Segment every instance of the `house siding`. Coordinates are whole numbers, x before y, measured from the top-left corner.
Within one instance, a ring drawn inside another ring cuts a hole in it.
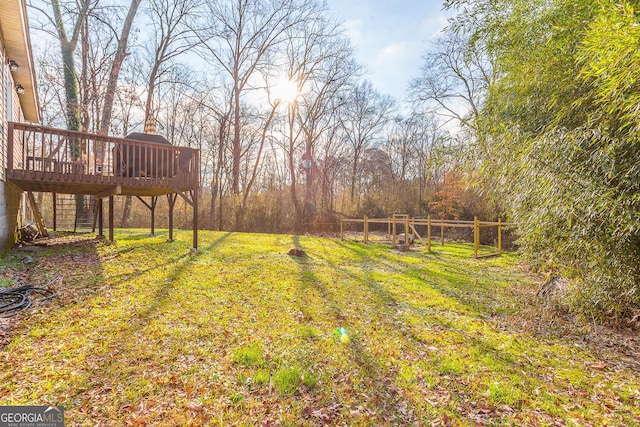
[[[3,255],[15,244],[17,235],[18,217],[22,203],[22,190],[13,185],[4,181],[0,183],[0,242],[2,245],[2,253]]]
[[[8,133],[7,121],[21,121],[23,117],[18,96],[14,91],[14,83],[7,62],[6,53],[0,37],[0,254],[4,255],[16,242],[17,230],[23,197],[22,190],[6,181]]]

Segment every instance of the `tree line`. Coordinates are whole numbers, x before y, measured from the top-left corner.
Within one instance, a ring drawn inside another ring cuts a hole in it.
[[[150,115],[158,119],[159,129],[172,143],[202,150],[202,223],[212,229],[288,231],[325,230],[336,226],[339,216],[386,216],[399,211],[418,216],[431,213],[430,204],[450,167],[444,153],[452,148],[449,136],[433,114],[417,111],[400,114],[397,101],[377,91],[367,79],[356,60],[344,27],[332,18],[324,2],[313,0],[236,0],[228,2],[184,0],[134,0],[128,6],[102,0],[83,0],[66,3],[55,0],[34,4],[36,44],[42,109],[45,124],[121,136],[140,128]],[[122,224],[133,225],[131,209],[137,209],[129,197],[123,205]],[[294,99],[284,99],[281,93],[285,85],[293,85]],[[456,216],[468,214],[460,207]]]

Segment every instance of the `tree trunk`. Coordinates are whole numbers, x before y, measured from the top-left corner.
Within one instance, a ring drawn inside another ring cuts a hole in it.
[[[219,185],[220,186],[218,199],[219,201],[219,206],[218,225],[218,229],[220,232],[223,228],[223,199],[222,194],[223,196],[222,187],[222,183],[220,180]]]
[[[61,41],[61,50],[63,66],[63,71],[65,87],[66,105],[66,116],[67,128],[70,130],[80,130],[79,97],[79,91],[76,70],[73,53],[73,48],[67,41]],[[79,155],[76,151],[80,148],[74,146],[71,150],[71,154],[75,156]]]
[[[290,187],[290,191],[292,202],[294,206],[295,214],[295,221],[294,228],[296,232],[300,230],[301,224],[301,216],[302,214],[297,196],[296,176],[293,156],[293,152],[291,150],[289,154],[290,175],[291,183]]]
[[[353,206],[355,198],[355,188],[356,184],[357,170],[359,159],[359,150],[356,149],[352,166],[351,176],[350,191],[350,199],[352,206]]]
[[[241,122],[240,111],[241,113],[240,104],[240,92],[236,82],[236,87],[234,87],[234,115],[233,122],[234,132],[232,144],[232,194],[237,196],[240,192],[240,168],[241,146]]]
[[[210,231],[215,229],[215,216],[216,202],[218,194],[218,184],[214,178],[211,182],[211,199],[210,208],[209,227]]]
[[[128,226],[128,221],[131,213],[132,205],[132,196],[126,196],[123,210],[123,214],[121,223],[121,227],[123,228],[127,228]]]
[[[108,134],[111,122],[114,99],[114,95],[116,90],[119,74],[123,62],[127,55],[128,39],[133,22],[139,6],[142,0],[131,0],[131,4],[122,28],[117,48],[110,72],[105,95],[102,118],[99,128],[104,135]]]

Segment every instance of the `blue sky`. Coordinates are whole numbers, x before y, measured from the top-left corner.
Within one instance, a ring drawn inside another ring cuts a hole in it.
[[[358,61],[365,66],[368,72],[367,77],[378,91],[395,97],[399,101],[403,99],[410,79],[417,76],[422,62],[422,55],[426,52],[429,42],[433,40],[447,23],[448,14],[442,10],[442,0],[328,0],[329,8],[340,20],[344,21],[345,27],[355,49]]]

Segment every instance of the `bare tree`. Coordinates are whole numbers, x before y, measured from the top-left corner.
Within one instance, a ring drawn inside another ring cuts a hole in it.
[[[451,122],[459,129],[472,132],[475,136],[479,136],[480,132],[478,121],[479,115],[489,87],[494,79],[492,63],[480,41],[471,39],[461,31],[454,31],[450,30],[434,43],[433,50],[425,55],[425,61],[422,67],[420,76],[413,80],[409,89],[409,95],[414,104],[415,109],[434,113],[440,116],[445,124]]]
[[[438,148],[445,134],[433,116],[413,113],[406,117],[398,117],[390,130],[384,146],[391,162],[393,177],[386,192],[389,196],[387,204],[405,212],[412,211],[416,214],[423,214],[425,209],[424,200],[427,184],[433,188],[444,176],[444,165],[438,161]],[[411,204],[415,200],[417,204]]]
[[[315,151],[335,128],[336,111],[346,102],[349,83],[360,74],[360,67],[355,63],[351,46],[341,32],[341,27],[323,17],[319,16],[306,24],[304,30],[296,34],[291,34],[287,44],[287,75],[297,83],[300,94],[290,113],[289,131],[287,152],[290,177],[290,190],[292,202],[296,212],[296,223],[298,227],[304,225],[311,215],[317,214],[316,199],[316,178],[319,172]],[[301,204],[298,196],[297,183],[303,177],[304,191]],[[298,173],[297,162],[301,150],[302,174]],[[294,125],[299,127],[298,132],[293,132]]]
[[[195,40],[193,33],[187,22],[190,14],[194,11],[196,4],[190,0],[171,1],[167,0],[151,0],[147,12],[151,21],[152,52],[150,60],[151,65],[147,82],[147,92],[144,113],[145,121],[149,119],[153,110],[152,106],[156,89],[163,81],[163,77],[167,76],[168,82],[174,82],[172,68],[170,62],[193,47]],[[123,225],[127,222],[131,211],[132,197],[126,195],[123,213]],[[176,126],[170,128],[175,131]],[[132,6],[135,1],[140,0],[132,0]],[[103,116],[107,119],[111,116]],[[177,117],[169,115],[174,119]]]
[[[394,103],[393,99],[377,92],[369,81],[365,80],[354,88],[349,101],[345,106],[342,121],[342,126],[345,132],[344,134],[351,147],[352,153],[350,192],[350,199],[353,204],[355,200],[356,184],[360,162],[364,152],[368,148],[379,138],[387,123],[391,120],[394,109]]]
[[[52,15],[45,12],[42,8],[37,9],[47,17],[55,29],[55,34],[60,44],[60,50],[62,62],[62,69],[64,80],[66,123],[69,130],[81,130],[79,90],[75,55],[81,31],[88,17],[93,0],[81,0],[76,4],[70,5],[61,3],[60,0],[51,0]],[[79,147],[70,147],[73,155],[78,155]],[[67,32],[67,23],[71,28],[71,32]]]
[[[36,0],[29,6],[38,13],[37,18],[43,18],[56,31],[50,31],[45,23],[41,24],[40,29],[53,36],[60,42],[62,69],[66,99],[67,128],[81,131],[83,122],[85,130],[89,128],[88,122],[92,122],[92,128],[106,133],[110,125],[114,96],[122,63],[127,54],[128,40],[136,13],[141,0],[132,0],[119,32],[115,24],[120,21],[118,14],[119,6],[103,5],[97,0],[80,0],[73,2],[60,2],[60,0],[50,0],[51,12],[47,11],[43,5]],[[76,61],[79,59],[81,65],[79,74]],[[81,53],[76,51],[81,41]],[[102,110],[100,114],[96,113],[99,106]],[[67,27],[72,27],[72,31],[67,33]],[[89,120],[91,115],[95,120]]]
[[[148,56],[151,58],[151,65],[148,77],[147,93],[144,118],[149,118],[153,108],[153,100],[156,86],[162,83],[164,75],[170,72],[173,60],[183,54],[194,48],[197,41],[191,21],[198,5],[194,0],[180,0],[176,1],[166,0],[150,0],[148,11],[151,22],[151,36],[153,40],[151,44],[152,54]]]
[[[221,92],[225,98],[225,104],[218,116],[220,123],[220,144],[226,144],[228,138],[231,161],[230,183],[232,195],[238,200],[242,190],[242,170],[243,154],[248,152],[247,147],[243,146],[243,120],[242,113],[247,94],[254,89],[261,76],[274,67],[274,61],[279,48],[288,37],[287,30],[303,24],[311,16],[318,13],[321,8],[315,0],[235,0],[227,2],[206,2],[206,9],[209,30],[197,32],[203,44],[202,56],[211,63],[220,74],[220,80],[224,88]],[[218,150],[220,154],[227,150]]]
[[[114,104],[113,108],[114,112],[112,123],[110,127],[112,132],[118,135],[125,136],[129,133],[131,129],[141,124],[139,117],[144,108],[144,104],[139,93],[141,85],[139,73],[136,66],[130,62],[123,65],[120,81],[114,97]],[[123,207],[120,226],[126,228],[129,224],[132,207],[132,198],[126,195]]]
[[[37,51],[34,50],[34,58],[37,69],[37,74],[39,78],[38,85],[38,91],[41,121],[45,126],[56,127],[63,127],[66,125],[65,104],[66,102],[64,92],[59,89],[64,86],[59,67],[59,56],[47,44],[44,49]]]
[[[120,71],[124,60],[128,55],[127,50],[129,46],[128,40],[138,8],[142,0],[131,0],[129,8],[118,38],[118,43],[114,54],[112,63],[104,94],[104,101],[100,129],[101,133],[107,134],[111,124],[114,96]]]

